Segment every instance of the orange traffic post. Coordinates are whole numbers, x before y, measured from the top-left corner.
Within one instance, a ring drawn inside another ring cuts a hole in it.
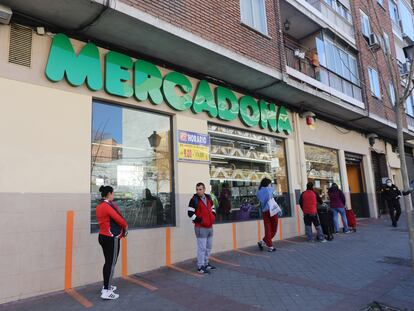
[[[72,267],[73,245],[74,214],[74,211],[70,210],[72,211],[67,211],[66,222],[66,247],[65,264],[65,268],[64,289],[67,290],[71,288],[72,288]]]
[[[232,229],[233,245],[233,250],[237,250],[237,242],[236,229],[236,225],[234,222],[232,225]]]
[[[283,238],[283,228],[282,219],[280,218],[278,218],[279,226],[278,225],[279,229],[279,239],[282,240]]]
[[[258,235],[258,241],[261,241],[262,240],[261,233],[261,227],[259,219],[257,222],[258,230],[257,229]]]
[[[166,231],[166,266],[171,266],[171,228],[167,226]]]
[[[122,239],[121,240],[121,244],[122,262],[122,276],[124,277],[128,276],[128,268],[127,263],[128,265],[127,258],[127,240],[128,239],[124,238]]]
[[[297,204],[296,209],[296,216],[297,226],[298,236],[302,235],[301,234],[301,223],[299,211],[299,207]]]

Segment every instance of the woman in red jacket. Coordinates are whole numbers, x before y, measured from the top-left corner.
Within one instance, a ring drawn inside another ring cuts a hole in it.
[[[127,224],[120,211],[117,205],[113,202],[114,196],[113,188],[110,186],[101,186],[99,189],[103,200],[96,208],[96,216],[99,226],[99,243],[102,247],[105,259],[105,263],[103,267],[103,273],[104,285],[101,294],[101,298],[111,300],[116,299],[120,296],[113,292],[116,290],[116,286],[112,286],[111,283],[120,248],[119,240],[127,235]]]

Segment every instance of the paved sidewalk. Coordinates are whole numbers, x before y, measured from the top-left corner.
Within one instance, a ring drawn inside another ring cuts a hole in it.
[[[219,269],[208,275],[200,277],[176,270],[164,268],[135,276],[140,280],[157,288],[141,287],[135,280],[115,279],[121,298],[115,301],[102,301],[98,295],[101,283],[75,289],[92,304],[88,310],[198,310],[336,310],[362,310],[371,303],[375,301],[403,310],[414,310],[414,274],[408,266],[409,251],[408,244],[408,235],[405,225],[405,219],[401,219],[399,228],[391,228],[388,218],[362,220],[357,233],[336,235],[334,241],[326,243],[308,243],[301,237],[275,243],[278,249],[276,253],[259,252],[257,247],[246,248],[241,252],[229,252],[213,255],[220,261],[214,263]],[[84,310],[88,309],[65,292],[53,294],[1,305],[0,310],[9,311],[13,310],[48,311]],[[175,265],[185,271],[194,271],[195,262],[192,260]]]

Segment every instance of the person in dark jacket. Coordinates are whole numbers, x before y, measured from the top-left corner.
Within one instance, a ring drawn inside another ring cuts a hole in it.
[[[382,194],[387,203],[388,208],[393,227],[397,227],[397,224],[401,214],[401,208],[399,200],[400,199],[402,194],[401,192],[396,185],[393,184],[391,179],[387,179],[385,187],[382,188],[381,191]]]
[[[345,207],[346,201],[344,193],[341,191],[336,183],[333,183],[329,189],[328,191],[328,195],[330,200],[330,206],[333,213],[333,220],[335,229],[335,233],[339,233],[339,225],[338,214],[342,215],[341,216],[344,227],[344,233],[348,233],[352,232],[349,229],[347,220],[346,215]]]
[[[314,191],[312,182],[308,182],[306,186],[307,189],[301,195],[299,200],[299,204],[303,212],[304,216],[305,230],[307,237],[307,241],[313,241],[312,226],[312,222],[315,227],[317,231],[317,239],[321,242],[326,242],[319,220],[317,212],[317,203],[322,204],[323,202],[320,196]]]
[[[209,257],[212,249],[213,237],[213,226],[216,217],[216,213],[211,196],[205,193],[205,186],[202,182],[196,184],[196,194],[194,194],[189,203],[188,210],[188,217],[193,221],[195,228],[195,233],[197,241],[197,257],[198,273],[202,274],[209,273],[209,270],[214,270],[217,268],[209,263]]]
[[[222,190],[220,194],[218,199],[219,203],[219,210],[218,214],[220,215],[222,220],[228,221],[230,219],[231,209],[231,192],[227,183],[223,183]]]

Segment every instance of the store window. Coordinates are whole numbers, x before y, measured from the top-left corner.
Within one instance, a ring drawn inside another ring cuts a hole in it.
[[[339,165],[338,154],[337,150],[317,146],[305,144],[305,148],[306,166],[308,181],[313,182],[315,190],[319,193],[324,201],[329,201],[328,190],[331,187],[332,183],[336,183],[341,189],[341,182]]]
[[[277,138],[210,124],[209,131],[211,142],[211,153],[210,176],[211,192],[218,198],[217,217],[217,222],[241,221],[261,218],[260,203],[255,196],[261,180],[266,177],[272,180],[274,188],[274,197],[282,208],[284,217],[291,216],[291,207],[289,193],[284,140]]]
[[[96,207],[100,200],[99,186],[108,184],[114,188],[115,196],[115,202],[120,208],[130,228],[136,228],[175,225],[175,217],[171,157],[171,119],[165,116],[119,106],[94,102],[92,114],[91,175],[91,229],[93,233],[98,230],[95,213]]]

